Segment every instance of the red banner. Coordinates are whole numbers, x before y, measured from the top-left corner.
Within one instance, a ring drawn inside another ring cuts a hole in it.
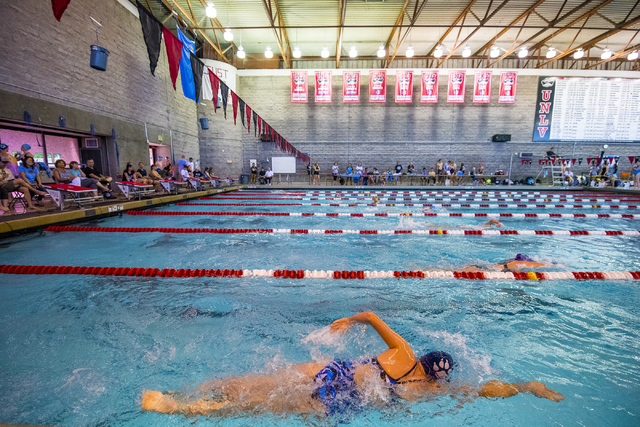
[[[465,83],[466,71],[462,70],[449,70],[448,85],[447,103],[464,103],[465,89]]]
[[[332,103],[332,71],[315,71],[315,103]]]
[[[343,103],[360,103],[360,71],[343,71]]]
[[[308,103],[308,76],[307,71],[291,71],[291,103]]]
[[[430,70],[428,71],[422,71],[421,76],[421,96],[420,103],[438,103],[438,70]]]
[[[413,70],[397,70],[396,73],[395,96],[395,103],[412,103],[413,89]]]
[[[371,70],[369,73],[369,102],[374,103],[386,103],[386,70]]]
[[[498,103],[515,103],[517,80],[517,71],[503,71],[500,75],[500,86]]]
[[[474,84],[473,103],[490,103],[491,97],[491,89],[492,71],[484,70],[476,70],[474,76]]]

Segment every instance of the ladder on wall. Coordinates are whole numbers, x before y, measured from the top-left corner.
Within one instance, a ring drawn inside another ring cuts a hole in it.
[[[536,177],[536,181],[543,174],[543,179],[547,177],[549,173],[545,174],[544,175],[545,171],[550,172],[551,178],[552,186],[563,186],[562,166],[548,165],[544,165]]]

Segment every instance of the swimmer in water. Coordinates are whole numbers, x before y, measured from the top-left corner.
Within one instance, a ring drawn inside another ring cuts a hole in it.
[[[494,271],[496,268],[503,272],[508,272],[519,271],[523,269],[529,270],[546,266],[548,264],[536,262],[528,256],[523,254],[517,254],[515,258],[509,259],[494,265],[494,269],[490,271]],[[466,266],[462,271],[465,272],[476,272],[489,271],[488,268],[477,265]]]
[[[156,391],[146,391],[142,398],[142,409],[166,413],[183,413],[189,415],[256,413],[310,413],[332,415],[362,400],[363,396],[374,398],[379,393],[373,393],[370,387],[374,383],[389,390],[392,396],[406,400],[417,400],[431,397],[448,395],[459,398],[463,402],[469,402],[477,397],[494,398],[498,397],[507,398],[522,393],[528,393],[557,402],[564,400],[563,395],[548,388],[543,383],[532,381],[524,383],[506,383],[493,380],[478,386],[450,383],[450,376],[456,365],[451,355],[442,351],[434,351],[420,357],[416,356],[407,341],[392,329],[374,313],[365,312],[335,321],[330,326],[330,333],[344,333],[357,323],[373,327],[389,348],[376,357],[360,361],[334,360],[323,363],[309,362],[279,370],[269,375],[251,375],[214,380],[200,385],[200,391],[216,397],[209,397],[190,402],[177,400],[171,395]]]
[[[448,226],[444,225],[439,225],[428,222],[426,226],[432,227],[436,227],[439,229],[449,229],[453,228],[466,229],[481,229],[490,228],[495,225],[497,229],[498,228],[502,227],[502,223],[492,218],[487,223],[481,224],[477,226],[467,225],[463,225],[455,227]]]

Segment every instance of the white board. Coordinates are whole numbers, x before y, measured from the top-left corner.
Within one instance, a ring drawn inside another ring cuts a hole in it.
[[[271,159],[272,171],[275,173],[296,173],[296,157],[272,157]]]

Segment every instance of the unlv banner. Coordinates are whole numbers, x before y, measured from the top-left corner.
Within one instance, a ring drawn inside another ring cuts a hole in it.
[[[397,70],[396,73],[395,98],[395,103],[412,103],[413,87],[413,70]]]
[[[465,89],[465,83],[466,71],[462,70],[449,70],[448,86],[447,101],[449,103],[464,103]]]
[[[474,77],[474,84],[473,103],[490,103],[491,97],[491,89],[492,71],[482,70],[476,70]]]
[[[421,76],[421,96],[420,103],[438,103],[438,70],[430,70],[428,71],[422,71]]]
[[[332,71],[315,71],[315,103],[332,103]]]
[[[343,103],[360,103],[360,71],[343,71]]]
[[[308,76],[307,71],[291,71],[291,103],[308,103]]]
[[[515,103],[516,92],[517,76],[517,71],[503,71],[500,75],[500,85],[499,96],[498,103]]]
[[[386,103],[386,70],[371,70],[369,73],[370,80],[369,85],[369,102],[374,103]]]

